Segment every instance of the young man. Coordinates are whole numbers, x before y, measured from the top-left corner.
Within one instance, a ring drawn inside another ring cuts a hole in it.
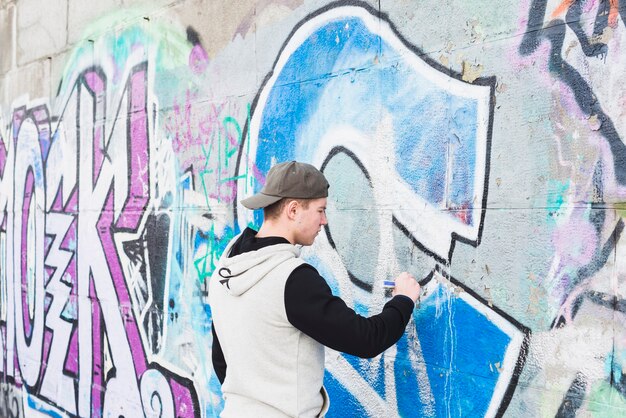
[[[325,212],[329,185],[323,174],[312,165],[293,161],[275,165],[268,173],[266,183],[261,192],[241,202],[248,209],[264,208],[264,221],[258,232],[248,228],[229,243],[216,268],[209,285],[209,297],[213,318],[213,366],[221,383],[225,402],[222,417],[324,417],[329,405],[328,396],[323,386],[324,362],[324,346],[364,358],[374,357],[393,345],[401,337],[410,318],[421,287],[409,273],[402,273],[395,280],[394,297],[386,303],[381,313],[368,318],[358,315],[338,297],[332,295],[331,290],[316,269],[299,258],[301,245],[311,245],[327,221]]]

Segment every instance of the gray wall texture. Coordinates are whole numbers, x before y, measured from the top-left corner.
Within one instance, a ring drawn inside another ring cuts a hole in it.
[[[162,0],[143,3],[127,0],[1,0],[0,11],[0,417],[218,417],[224,402],[211,365],[211,312],[206,291],[216,261],[228,241],[248,225],[260,225],[262,215],[245,210],[238,201],[260,189],[273,163],[295,158],[323,169],[331,184],[327,226],[303,256],[323,274],[332,290],[362,315],[376,314],[387,299],[381,282],[406,269],[419,278],[425,291],[403,338],[382,355],[368,361],[327,350],[325,383],[332,399],[329,416],[412,417],[510,416],[609,417],[626,415],[626,245],[622,241],[626,203],[626,2],[622,0],[485,0],[274,1]]]

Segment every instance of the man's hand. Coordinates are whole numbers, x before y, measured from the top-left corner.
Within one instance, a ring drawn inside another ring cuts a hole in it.
[[[403,295],[407,296],[416,302],[419,297],[420,293],[420,285],[413,276],[406,272],[402,272],[395,280],[395,287],[392,293],[393,296],[398,295]]]

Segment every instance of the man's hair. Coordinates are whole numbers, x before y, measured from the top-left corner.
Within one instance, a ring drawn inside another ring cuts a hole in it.
[[[264,214],[264,218],[272,220],[277,219],[284,208],[290,201],[296,201],[305,209],[309,208],[309,204],[312,199],[281,198],[282,199],[270,205],[263,208]]]

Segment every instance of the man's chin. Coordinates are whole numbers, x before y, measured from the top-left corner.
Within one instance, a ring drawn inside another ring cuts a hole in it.
[[[311,240],[300,243],[303,246],[309,246],[313,245],[313,244],[315,240],[315,238],[311,239]]]

